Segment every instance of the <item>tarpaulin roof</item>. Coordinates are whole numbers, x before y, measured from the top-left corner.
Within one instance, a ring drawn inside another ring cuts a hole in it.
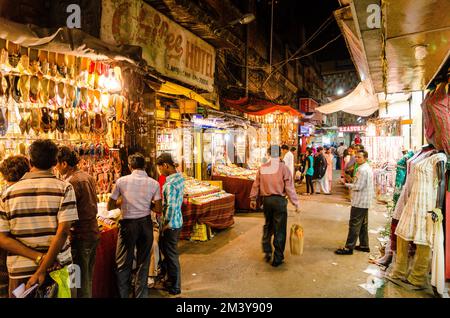
[[[360,116],[364,117],[369,116],[379,109],[378,97],[374,93],[371,85],[370,80],[366,79],[357,86],[351,93],[346,96],[342,98],[332,102],[316,108],[316,110],[322,113],[328,114],[336,112],[341,111]]]
[[[260,116],[272,113],[276,111],[283,112],[287,112],[293,116],[303,116],[300,112],[296,110],[289,105],[282,105],[276,104],[268,101],[257,99],[244,97],[237,100],[224,99],[223,103],[227,106],[248,114]]]
[[[0,38],[4,39],[23,46],[60,53],[69,54],[86,57],[96,60],[105,60],[112,59],[120,61],[126,61],[133,64],[137,61],[142,61],[142,50],[140,47],[127,45],[119,46],[110,45],[78,29],[72,29],[65,27],[54,29],[42,28],[32,25],[27,25],[14,22],[0,17]]]

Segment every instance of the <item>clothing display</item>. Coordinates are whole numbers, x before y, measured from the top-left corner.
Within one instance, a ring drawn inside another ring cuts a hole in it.
[[[411,284],[422,287],[426,285],[429,266],[431,259],[431,283],[441,295],[444,291],[445,278],[444,253],[443,217],[440,206],[443,200],[438,194],[442,185],[443,173],[440,167],[444,167],[447,161],[446,154],[436,151],[433,147],[429,146],[424,148],[409,159],[406,166],[407,175],[405,184],[396,205],[392,223],[398,219],[398,224],[394,230],[397,237],[397,255],[396,262],[392,276],[396,278],[406,279]],[[410,241],[417,245],[416,251],[410,274],[407,274],[408,266],[408,251]],[[411,155],[409,153],[404,159]],[[400,174],[400,182],[402,174]]]
[[[362,143],[369,155],[369,161],[379,163],[395,163],[403,156],[401,151],[404,143],[403,137],[394,136],[390,137],[377,136],[372,137],[362,137]]]
[[[439,84],[438,84],[435,90],[430,92],[424,100],[421,105],[424,117],[425,135],[428,142],[432,143],[437,150],[443,150],[450,155],[450,107],[449,84],[444,82]]]
[[[441,161],[447,162],[447,158],[445,154],[439,153],[431,156],[417,163],[411,176],[413,183],[410,196],[399,219],[399,223],[396,230],[396,235],[401,237],[405,240],[412,241],[416,244],[432,246],[434,244],[430,240],[430,233],[427,234],[427,215],[428,211],[432,211],[436,206],[437,190],[437,185],[435,181],[436,177],[436,164]]]
[[[406,181],[407,167],[407,160],[411,158],[414,154],[414,152],[408,150],[407,154],[402,157],[397,163],[396,172],[395,185],[395,189],[393,198],[394,206],[395,207],[400,196],[401,192],[402,189]]]

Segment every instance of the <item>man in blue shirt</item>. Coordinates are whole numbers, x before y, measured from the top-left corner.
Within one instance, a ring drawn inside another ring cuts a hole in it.
[[[177,172],[175,164],[170,153],[163,153],[157,158],[156,163],[160,174],[166,176],[166,182],[163,187],[163,231],[161,241],[161,250],[164,257],[163,266],[166,270],[168,278],[166,286],[170,294],[176,295],[181,293],[181,278],[179,256],[177,246],[183,223],[183,218],[181,209],[183,200],[184,190],[184,179],[181,173]]]

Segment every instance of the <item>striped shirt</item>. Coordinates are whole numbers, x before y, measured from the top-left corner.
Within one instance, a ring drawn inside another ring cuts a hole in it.
[[[57,179],[55,175],[49,171],[27,172],[21,180],[4,191],[0,199],[0,232],[8,233],[17,240],[28,247],[44,253],[47,252],[54,237],[59,223],[78,220],[75,194],[72,185],[64,181]],[[35,262],[25,257],[16,255],[8,255],[7,260],[8,271],[11,278],[26,278],[32,276],[37,269]],[[57,257],[59,264],[65,265],[71,262],[70,244],[68,239]]]
[[[358,167],[358,168],[354,184],[346,184],[351,190],[351,203],[353,207],[360,208],[370,208],[374,197],[373,177],[373,173],[370,166],[367,162]]]
[[[164,214],[165,224],[167,224],[173,229],[178,229],[182,227],[183,223],[182,211],[181,209],[183,201],[184,189],[184,179],[180,173],[176,173],[167,177],[166,182],[163,187],[164,207]]]
[[[130,175],[122,177],[117,180],[116,184],[111,196],[111,199],[116,200],[121,196],[123,201],[121,206],[122,216],[123,219],[136,219],[148,216],[151,212],[151,202],[161,200],[159,184],[157,181],[149,177],[145,171],[141,170],[134,170]]]

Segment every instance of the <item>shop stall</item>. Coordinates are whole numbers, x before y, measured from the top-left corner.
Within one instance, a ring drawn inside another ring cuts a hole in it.
[[[2,31],[0,38],[0,160],[8,156],[18,154],[26,155],[29,144],[38,139],[49,139],[60,145],[68,146],[77,152],[80,157],[79,167],[95,178],[99,204],[105,206],[116,181],[126,170],[127,139],[126,131],[138,130],[139,115],[143,107],[143,102],[133,83],[137,76],[134,72],[137,68],[134,60],[139,58],[136,50],[128,46],[120,48],[106,44],[78,30],[61,28],[51,35],[46,29],[38,30],[34,27],[19,24],[1,19],[0,24]],[[102,225],[110,221],[98,219],[101,232],[93,285],[94,296],[115,297],[115,243],[117,239],[117,228]],[[122,53],[122,49],[129,53]]]
[[[399,119],[383,119],[379,118],[370,120],[367,123],[365,134],[361,139],[361,141],[369,155],[369,159],[374,173],[374,182],[376,195],[379,200],[387,202],[392,201],[395,190],[396,171],[397,163],[403,156],[402,152],[404,148],[404,139],[401,135],[401,125]]]

